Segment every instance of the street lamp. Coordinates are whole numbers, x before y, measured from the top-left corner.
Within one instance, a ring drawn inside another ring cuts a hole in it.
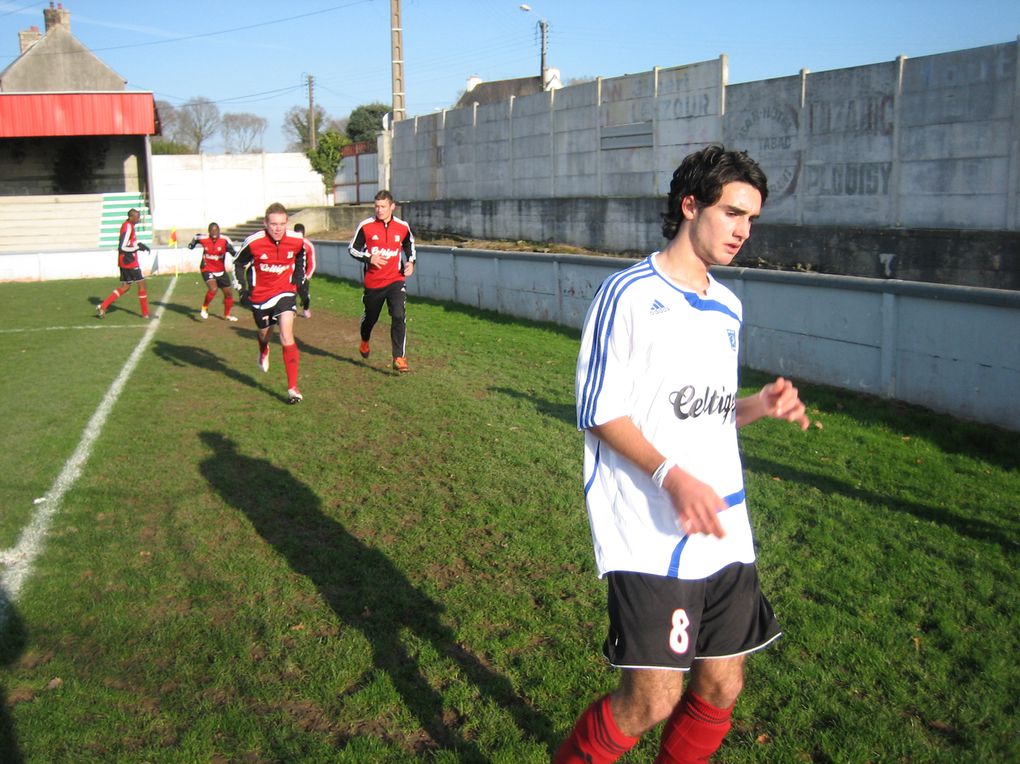
[[[538,23],[541,36],[541,47],[540,76],[541,88],[545,91],[547,84],[546,80],[547,64],[548,30],[548,22],[543,18],[539,17]],[[522,4],[518,7],[524,12],[529,12],[537,14],[529,4]]]

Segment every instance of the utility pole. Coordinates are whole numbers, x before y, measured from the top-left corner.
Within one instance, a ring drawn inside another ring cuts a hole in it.
[[[540,16],[538,23],[540,32],[541,40],[540,77],[541,89],[545,90],[547,86],[547,60],[548,38],[548,21]],[[520,4],[519,9],[525,12],[533,13],[539,15],[529,4]]]
[[[314,102],[314,77],[310,73],[308,76],[308,100],[309,98],[308,115],[309,145],[311,151],[315,151],[317,147],[315,119]]]
[[[541,38],[540,78],[541,86],[544,91],[547,85],[546,79],[547,63],[548,33],[548,23],[543,17],[539,22]]]
[[[390,0],[391,14],[391,41],[392,63],[392,109],[394,122],[404,119],[406,115],[405,102],[402,37],[402,31],[400,17],[400,0]]]

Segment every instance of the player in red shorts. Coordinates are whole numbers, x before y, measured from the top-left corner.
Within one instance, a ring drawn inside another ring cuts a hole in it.
[[[121,285],[110,294],[96,309],[97,318],[104,318],[110,305],[129,290],[133,283],[138,283],[138,294],[141,312],[144,318],[149,318],[147,291],[138,256],[139,251],[149,252],[149,247],[142,242],[138,242],[135,229],[140,217],[139,210],[132,208],[120,229],[118,248],[118,263]]]
[[[295,341],[293,327],[296,310],[297,285],[304,278],[305,254],[303,239],[287,229],[288,215],[286,208],[281,203],[273,203],[267,207],[264,220],[265,229],[246,238],[234,262],[235,277],[242,289],[242,303],[250,303],[257,329],[259,348],[258,365],[266,373],[269,368],[269,343],[274,325],[278,325],[288,385],[288,402],[293,404],[302,401],[303,397],[298,388],[299,351]]]
[[[237,255],[230,238],[220,235],[220,227],[214,222],[208,226],[208,237],[203,237],[197,232],[187,248],[192,249],[201,244],[203,252],[200,268],[201,275],[208,288],[200,312],[202,320],[208,318],[208,309],[218,289],[222,290],[224,298],[224,319],[235,323],[238,319],[230,314],[234,303],[232,288],[231,269],[226,255]]]

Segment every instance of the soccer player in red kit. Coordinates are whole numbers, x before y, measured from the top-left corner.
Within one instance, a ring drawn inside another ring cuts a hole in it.
[[[138,258],[138,251],[149,252],[149,247],[142,242],[137,242],[136,227],[141,215],[137,209],[133,208],[129,210],[127,219],[121,224],[118,247],[118,263],[121,285],[112,292],[96,309],[97,318],[104,318],[110,305],[129,290],[133,283],[138,283],[138,294],[141,312],[144,318],[149,318],[149,311],[145,281]]]
[[[364,291],[363,296],[364,312],[361,320],[359,353],[364,358],[369,357],[371,333],[379,317],[383,304],[387,305],[391,319],[391,345],[394,369],[402,373],[410,371],[406,356],[406,292],[405,279],[414,273],[416,258],[414,238],[407,223],[393,215],[396,205],[390,191],[381,190],[374,197],[374,216],[360,222],[349,246],[349,254],[364,264]]]
[[[204,249],[199,271],[207,285],[207,291],[200,312],[202,320],[208,318],[208,308],[214,298],[218,288],[223,291],[224,301],[224,319],[235,323],[238,319],[230,313],[234,303],[231,287],[231,270],[228,266],[227,255],[237,255],[232,242],[228,237],[220,236],[220,227],[214,222],[208,226],[208,237],[203,237],[197,232],[187,248],[192,249],[199,245]]]
[[[295,342],[293,327],[296,310],[296,287],[304,277],[305,255],[303,239],[287,229],[288,215],[286,208],[281,203],[273,203],[267,207],[264,220],[265,229],[246,238],[234,262],[236,279],[242,286],[242,302],[250,302],[257,329],[259,348],[258,365],[266,373],[269,368],[269,343],[274,325],[278,325],[288,385],[288,402],[293,404],[302,401],[303,397],[298,388],[299,350]]]

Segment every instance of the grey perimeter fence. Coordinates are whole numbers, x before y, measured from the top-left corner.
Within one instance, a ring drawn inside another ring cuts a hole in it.
[[[749,368],[914,403],[955,416],[1020,431],[1020,292],[802,273],[719,267],[712,274],[736,292],[745,306],[740,361]],[[450,301],[517,317],[579,328],[596,289],[608,275],[635,262],[625,258],[488,251],[418,246],[419,264],[408,283],[408,294]],[[359,282],[362,266],[348,255],[346,242],[316,241],[318,271]]]

